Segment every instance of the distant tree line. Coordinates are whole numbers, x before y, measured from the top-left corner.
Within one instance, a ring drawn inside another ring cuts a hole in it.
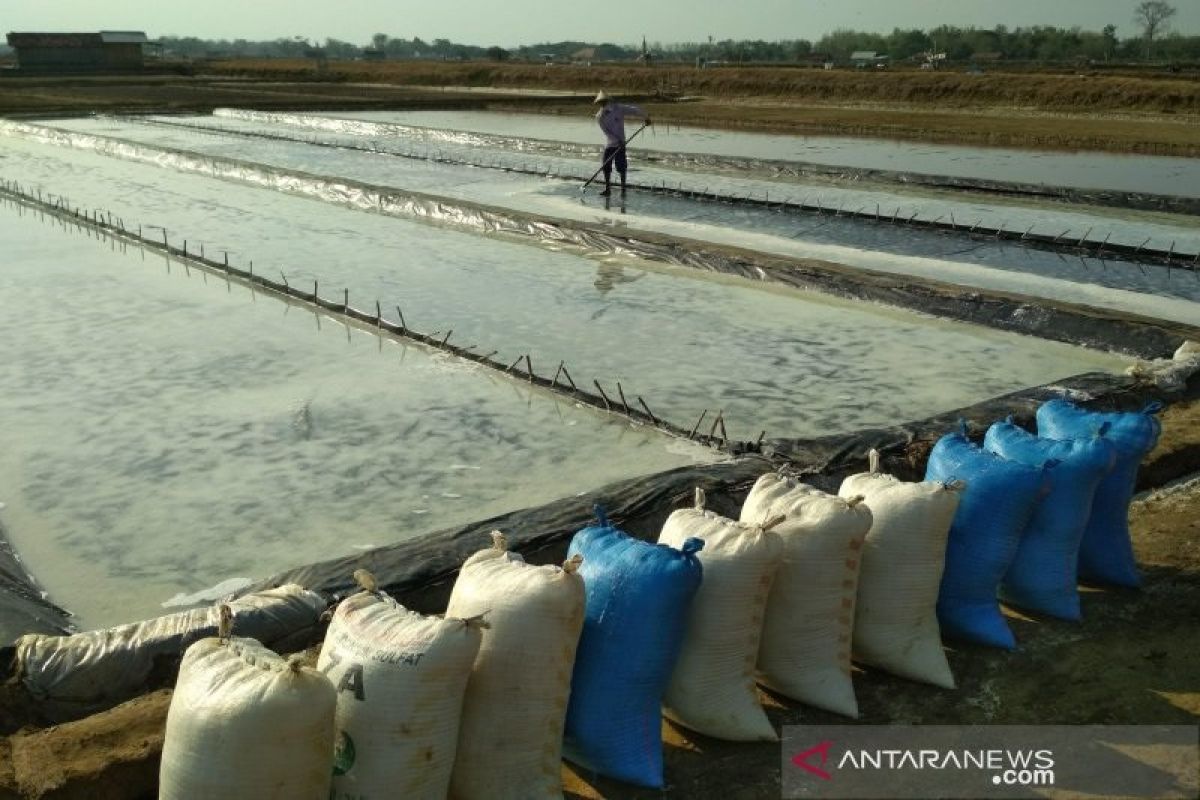
[[[1000,24],[992,29],[946,26],[929,29],[894,29],[889,35],[841,29],[815,40],[727,40],[671,44],[655,43],[648,47],[655,60],[670,62],[716,61],[738,63],[777,63],[831,60],[844,63],[855,51],[872,51],[889,56],[892,61],[919,60],[927,53],[945,53],[949,61],[1000,60],[1027,62],[1126,62],[1149,59],[1177,62],[1200,62],[1200,37],[1169,32],[1167,17],[1154,14],[1162,8],[1150,8],[1151,18],[1141,21],[1143,35],[1120,39],[1111,23],[1099,31],[1043,26],[1009,28]],[[642,53],[641,46],[567,41],[508,48],[459,44],[446,39],[394,38],[382,32],[361,45],[330,38],[319,44],[297,37],[265,41],[200,39],[193,37],[161,37],[165,53],[188,58],[225,57],[310,57],[317,53],[331,59],[387,58],[400,59],[563,61],[635,61]],[[1155,1],[1138,6],[1159,6]]]

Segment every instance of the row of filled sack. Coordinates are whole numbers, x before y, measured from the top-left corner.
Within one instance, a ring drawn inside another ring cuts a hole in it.
[[[411,613],[371,587],[341,603],[332,621],[316,672],[290,665],[247,641],[205,641],[188,650],[172,705],[162,768],[162,797],[232,796],[229,786],[203,783],[227,775],[250,797],[266,796],[264,787],[291,779],[286,797],[326,796],[332,759],[335,796],[561,797],[560,756],[612,778],[654,788],[663,784],[660,714],[703,734],[734,740],[773,740],[777,736],[757,700],[756,680],[790,698],[850,716],[857,716],[850,659],[951,689],[954,683],[941,643],[941,631],[976,638],[979,622],[1004,624],[996,599],[998,585],[1006,598],[1047,575],[1074,593],[1074,551],[1095,536],[1100,565],[1130,550],[1124,522],[1137,464],[1158,433],[1152,414],[1096,415],[1055,402],[1038,412],[1040,433],[1074,438],[1040,439],[1005,422],[991,428],[982,451],[957,433],[941,440],[931,454],[926,482],[907,483],[874,471],[848,477],[836,497],[774,473],[758,479],[736,521],[706,511],[699,491],[695,507],[671,514],[656,545],[626,535],[603,519],[575,535],[564,567],[531,566],[506,549],[502,538],[464,563],[444,619]],[[312,694],[293,705],[263,702],[264,698],[299,687]],[[230,761],[237,767],[215,773],[202,764]],[[277,760],[262,750],[268,735],[279,751]],[[1124,550],[1106,543],[1124,529]]]

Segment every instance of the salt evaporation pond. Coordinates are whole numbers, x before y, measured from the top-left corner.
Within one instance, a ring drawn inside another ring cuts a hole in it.
[[[606,483],[715,457],[712,452],[611,418],[415,345],[400,345],[138,249],[125,250],[47,217],[6,204],[0,210],[4,259],[0,282],[0,513],[17,551],[54,600],[78,614],[84,627],[109,625],[164,613],[163,602],[222,583],[228,588],[285,568],[594,489]]]
[[[936,144],[871,138],[783,135],[712,130],[671,125],[667,116],[636,140],[635,149],[654,150],[803,162],[860,169],[878,169],[934,175],[1073,187],[1200,197],[1200,159],[1107,153],[1046,151]],[[359,119],[431,128],[430,139],[450,142],[459,131],[587,144],[599,144],[597,126],[585,109],[576,117],[480,111],[346,111],[325,113],[320,116]]]
[[[1187,322],[1200,315],[1200,283],[1183,271],[1089,258],[1070,258],[1006,244],[829,217],[797,217],[773,212],[635,194],[628,214],[605,209],[594,197],[583,203],[576,184],[481,169],[311,146],[307,144],[216,136],[185,129],[110,120],[77,120],[54,123],[71,130],[115,136],[156,146],[253,161],[268,165],[392,186],[618,228],[628,226],[666,234],[736,245],[792,257],[813,258],[882,271],[925,277],[980,288],[1019,293]],[[901,203],[906,217],[913,205],[923,218],[956,218],[1057,234],[1069,231],[1136,245],[1150,237],[1162,244],[1172,242],[1180,253],[1200,250],[1200,227],[1189,222],[1178,227],[1114,215],[1089,215],[1059,208],[1018,208],[972,203],[954,203],[857,190],[830,190],[827,186],[816,194],[830,207],[860,208]],[[715,176],[704,182],[711,189],[743,194],[766,190],[762,183]],[[219,120],[259,131],[277,130],[282,126]]]
[[[628,258],[595,259],[316,202],[284,194],[101,156],[95,153],[14,140],[5,170],[47,193],[69,194],[72,204],[110,210],[129,224],[165,225],[177,247],[185,238],[194,252],[204,245],[211,256],[228,250],[235,263],[254,261],[259,272],[286,273],[291,283],[309,290],[315,279],[329,297],[348,287],[362,308],[379,299],[389,318],[396,320],[394,304],[403,303],[407,323],[425,332],[454,330],[454,341],[499,351],[505,362],[529,353],[538,372],[548,375],[561,359],[582,387],[597,378],[612,392],[619,380],[631,402],[642,395],[658,416],[688,427],[705,410],[723,409],[732,438],[754,439],[764,430],[771,436],[810,436],[894,423],[961,407],[991,396],[1093,370],[1120,370],[1126,362],[1107,354],[907,312],[652,265]]]

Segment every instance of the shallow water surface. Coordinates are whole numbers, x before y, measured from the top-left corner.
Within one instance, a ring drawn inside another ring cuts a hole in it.
[[[609,482],[715,457],[712,452],[625,423],[419,346],[398,344],[140,250],[130,250],[7,203],[0,211],[0,235],[6,251],[0,281],[0,511],[17,551],[56,601],[78,614],[83,626],[102,626],[163,613],[162,603],[225,581],[227,587],[286,568],[590,490]]]
[[[688,428],[703,410],[724,410],[730,437],[753,440],[764,430],[771,436],[811,436],[913,419],[960,407],[994,395],[1090,370],[1120,368],[1122,361],[1105,354],[887,308],[712,276],[694,270],[667,269],[629,258],[596,259],[312,201],[277,192],[100,156],[94,153],[18,142],[12,151],[23,172],[51,191],[68,185],[73,204],[100,207],[117,201],[114,214],[167,227],[173,242],[187,241],[214,254],[229,250],[235,263],[248,262],[308,289],[315,279],[329,297],[347,286],[360,307],[370,308],[377,298],[390,319],[401,304],[408,324],[422,331],[453,331],[454,342],[497,351],[506,363],[529,353],[539,374],[550,374],[562,360],[581,387],[599,380],[611,395],[618,380],[632,403],[641,395],[657,415]]]
[[[798,136],[713,130],[669,125],[669,119],[660,119],[658,124],[639,136],[632,148],[803,162],[860,169],[875,169],[1047,185],[1200,197],[1200,159],[1109,153],[1045,151],[1005,148],[987,148],[869,138],[818,136]],[[600,135],[596,125],[586,111],[574,117],[480,111],[353,111],[323,113],[319,116],[399,123],[445,131],[465,131],[597,145]]]
[[[1047,253],[1005,243],[834,217],[789,214],[633,192],[625,204],[606,204],[593,195],[582,195],[574,182],[510,174],[500,171],[311,146],[307,143],[251,139],[117,120],[56,121],[56,126],[83,133],[122,137],[158,148],[182,148],[195,156],[161,156],[160,163],[204,170],[205,154],[256,162],[268,170],[277,167],[395,187],[609,227],[617,231],[628,228],[733,245],[791,257],[810,258],[893,273],[910,274],[978,288],[1018,293],[1187,322],[1200,315],[1200,281],[1187,271]],[[1117,214],[1089,214],[1062,207],[1046,208],[958,202],[855,189],[831,189],[827,186],[806,192],[798,187],[792,199],[810,199],[833,209],[879,209],[884,219],[892,215],[955,220],[965,227],[976,223],[1056,235],[1069,235],[1136,245],[1149,239],[1165,249],[1168,243],[1179,253],[1200,250],[1200,225],[1170,225]],[[702,188],[744,195],[779,191],[779,187],[766,182],[711,175]],[[262,133],[279,129],[279,124],[222,119],[219,124]],[[360,137],[319,132],[321,141],[353,140]],[[563,170],[579,169],[580,161],[564,160]],[[662,171],[646,170],[650,178]]]

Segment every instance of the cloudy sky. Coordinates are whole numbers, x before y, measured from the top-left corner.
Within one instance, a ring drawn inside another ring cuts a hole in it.
[[[87,0],[0,0],[0,23],[7,30],[144,30],[151,36],[192,35],[204,38],[268,39],[298,36],[322,40],[327,37],[363,44],[377,31],[399,38],[446,38],[469,44],[510,46],[556,40],[633,43],[645,36],[651,42],[703,41],[708,38],[813,39],[839,27],[886,32],[895,27],[932,27],[942,24],[984,27],[1046,25],[1098,29],[1109,23],[1117,25],[1121,36],[1133,35],[1132,11],[1138,0],[437,0],[201,0],[126,0],[116,3]],[[1179,12],[1172,22],[1175,31],[1200,35],[1200,0],[1173,0]]]

